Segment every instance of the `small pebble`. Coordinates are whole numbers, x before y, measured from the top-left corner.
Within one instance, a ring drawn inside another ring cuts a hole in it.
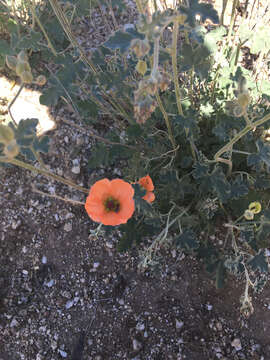
[[[72,223],[67,223],[64,225],[64,229],[66,232],[70,232],[72,229]]]
[[[78,174],[80,173],[80,166],[73,166],[71,171],[73,172],[71,173]]]
[[[231,343],[232,347],[234,347],[236,351],[240,351],[242,348],[241,342],[239,338],[235,338]]]
[[[69,302],[68,300],[65,306],[66,309],[70,309],[74,304],[74,301],[73,300],[69,300]]]
[[[181,329],[183,327],[184,323],[183,321],[180,321],[176,319],[176,327],[177,329]]]
[[[133,339],[132,345],[133,343],[133,349],[134,351],[138,351],[142,348],[142,344],[136,339]]]
[[[64,351],[60,349],[58,350],[61,356],[61,357],[66,358],[67,357],[67,353]]]
[[[14,318],[13,318],[10,324],[10,327],[15,327],[19,324],[17,320]]]

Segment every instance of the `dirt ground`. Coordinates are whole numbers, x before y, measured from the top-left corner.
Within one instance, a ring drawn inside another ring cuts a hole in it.
[[[35,193],[32,186],[46,192],[75,200],[85,201],[84,195],[43,177],[17,168],[0,168],[0,360],[117,360],[183,360],[239,359],[270,360],[270,285],[266,286],[262,293],[253,297],[254,313],[248,320],[240,316],[240,297],[244,290],[244,283],[231,278],[223,289],[217,291],[213,281],[196,260],[172,249],[161,249],[162,259],[160,268],[155,272],[140,273],[137,268],[140,249],[136,248],[124,254],[116,253],[117,235],[93,234],[97,226],[90,220],[82,206],[74,205]],[[58,127],[50,133],[52,140],[50,152],[42,159],[56,173],[88,188],[100,176],[112,176],[112,169],[89,172],[87,162],[94,144],[85,133],[67,125],[63,120],[75,121],[75,115],[64,106],[51,111]],[[98,36],[92,31],[91,36],[100,40],[101,32],[97,30]],[[94,19],[99,25],[102,13]],[[117,169],[115,176],[121,176],[121,170]]]

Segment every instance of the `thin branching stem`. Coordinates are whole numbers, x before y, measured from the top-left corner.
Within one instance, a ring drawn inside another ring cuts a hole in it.
[[[73,205],[83,205],[86,203],[66,198],[64,198],[55,194],[49,194],[38,189],[32,183],[32,191],[39,194],[47,197],[54,198],[61,200],[65,202],[71,203]]]
[[[8,112],[13,122],[15,127],[17,127],[17,124],[11,112],[11,108],[14,104],[24,87],[24,83],[23,82],[20,86],[20,87],[17,93],[11,102],[8,106]]]
[[[175,140],[173,135],[170,121],[167,113],[163,105],[160,97],[158,91],[156,93],[156,99],[160,109],[163,115],[168,131],[169,138],[172,144],[174,150],[175,148],[176,150],[176,145]]]
[[[237,134],[224,146],[215,154],[214,158],[214,162],[224,162],[221,157],[222,154],[230,150],[235,143],[237,142],[250,131],[261,125],[267,121],[270,120],[270,114],[268,114],[263,117],[263,118],[256,121],[250,124],[249,124]]]
[[[89,67],[93,73],[97,73],[97,70],[95,66],[91,60],[87,58],[84,51],[73,34],[71,30],[70,25],[66,17],[57,0],[49,0],[49,1],[54,12],[63,29],[74,48],[77,48],[84,63],[89,66]]]
[[[172,59],[173,75],[175,91],[177,106],[179,115],[183,116],[183,112],[181,102],[181,97],[179,83],[178,79],[177,60],[177,44],[178,34],[179,24],[177,20],[174,20],[173,27],[173,31],[172,50]]]
[[[30,8],[33,18],[33,27],[36,21],[42,32],[47,41],[48,45],[48,46],[52,52],[54,56],[57,56],[57,52],[54,47],[44,27],[38,17],[36,13],[35,7],[33,5],[31,1],[32,0],[27,0],[27,2]]]
[[[15,158],[1,157],[0,158],[0,162],[7,163],[18,166],[27,170],[29,170],[33,172],[36,172],[47,177],[60,182],[75,189],[88,194],[89,190],[81,186],[76,184],[69,180],[57,175],[46,169],[43,169],[37,168],[31,165]]]

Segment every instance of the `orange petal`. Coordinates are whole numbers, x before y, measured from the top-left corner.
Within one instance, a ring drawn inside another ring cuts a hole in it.
[[[143,199],[150,203],[154,201],[155,200],[155,196],[153,192],[147,192],[145,196],[144,195]]]
[[[133,201],[134,190],[130,184],[120,179],[115,179],[111,181],[104,179],[96,182],[91,188],[85,204],[85,208],[90,218],[94,221],[103,223],[105,225],[110,225],[114,226],[119,224],[126,223],[128,219],[132,216],[135,210],[134,199]],[[111,197],[118,201],[119,201],[120,207],[119,211],[115,212],[111,211],[107,212],[104,205],[104,201],[109,197]]]
[[[139,184],[148,191],[152,191],[154,190],[154,186],[151,178],[149,175],[146,175],[146,176],[139,179]]]

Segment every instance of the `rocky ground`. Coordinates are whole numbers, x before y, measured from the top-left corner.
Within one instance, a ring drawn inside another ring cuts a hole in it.
[[[262,294],[253,297],[254,313],[249,319],[241,318],[239,310],[240,306],[239,299],[244,290],[244,284],[231,278],[224,289],[216,291],[214,283],[196,260],[174,250],[160,249],[163,256],[160,268],[155,272],[139,273],[138,268],[138,248],[122,255],[116,252],[118,234],[109,235],[95,234],[96,225],[90,220],[82,206],[69,203],[33,192],[33,186],[49,194],[84,202],[86,195],[70,190],[65,186],[45,178],[17,168],[0,168],[0,360],[104,360],[108,359],[147,360],[185,359],[190,360],[235,359],[270,360],[270,286],[266,287]],[[98,176],[107,176],[103,169],[93,174],[87,170],[87,162],[94,144],[87,134],[66,124],[63,120],[74,121],[76,116],[65,107],[57,108],[51,112],[58,128],[51,132],[52,143],[49,154],[43,157],[44,162],[56,173],[86,187],[90,186]],[[108,29],[102,20],[104,14],[97,12],[88,30],[100,42]],[[121,170],[117,169],[117,176],[121,176]],[[128,17],[122,22],[131,21]]]

